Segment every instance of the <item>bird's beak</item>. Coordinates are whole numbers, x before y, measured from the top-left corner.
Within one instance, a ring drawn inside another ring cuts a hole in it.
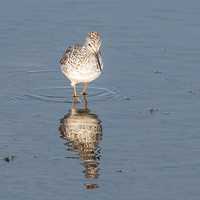
[[[98,66],[98,67],[100,70],[101,72],[102,70],[101,65],[98,54],[96,52],[95,54],[97,60]]]

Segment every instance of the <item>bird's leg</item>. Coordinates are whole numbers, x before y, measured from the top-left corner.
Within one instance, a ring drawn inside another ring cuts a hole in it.
[[[73,99],[80,100],[78,98],[79,96],[77,94],[76,87],[76,83],[72,82],[71,85],[73,88],[73,94],[72,92]]]
[[[84,103],[83,101],[84,105],[84,110],[87,111],[88,109],[88,105],[87,96],[85,94],[83,97]]]
[[[77,97],[76,85],[74,83],[73,90],[73,97]]]
[[[77,100],[74,96],[72,99],[71,113],[71,114],[75,114],[77,110],[77,105],[76,107],[77,103]]]
[[[87,95],[87,92],[89,83],[88,82],[84,82],[83,85],[82,95]]]

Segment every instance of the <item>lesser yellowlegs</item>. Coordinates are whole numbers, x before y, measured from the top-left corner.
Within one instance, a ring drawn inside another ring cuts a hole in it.
[[[62,73],[71,81],[71,85],[73,88],[73,96],[77,97],[76,86],[79,83],[83,83],[83,89],[82,94],[87,94],[88,84],[92,81],[99,77],[102,72],[103,66],[100,49],[102,40],[100,34],[97,32],[89,32],[83,45],[77,44],[75,44],[67,48],[64,53],[61,59],[60,58],[61,69]]]

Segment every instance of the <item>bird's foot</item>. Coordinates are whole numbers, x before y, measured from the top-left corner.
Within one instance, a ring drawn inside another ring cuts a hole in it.
[[[73,96],[72,99],[73,97],[73,102],[77,103],[80,102],[80,99],[78,95],[75,96],[74,94]]]
[[[83,91],[81,94],[84,96],[87,96],[88,94],[88,93]]]

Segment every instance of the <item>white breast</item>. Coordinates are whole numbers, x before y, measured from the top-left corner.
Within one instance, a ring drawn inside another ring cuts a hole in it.
[[[71,65],[62,65],[61,68],[62,71],[65,76],[72,81],[79,82],[77,83],[84,82],[90,82],[94,80],[99,77],[102,71],[98,68],[98,66],[96,58],[94,55],[91,55],[88,59],[86,63],[78,67],[75,67]],[[103,65],[102,60],[100,55],[99,58],[102,67],[101,67],[103,70]]]

